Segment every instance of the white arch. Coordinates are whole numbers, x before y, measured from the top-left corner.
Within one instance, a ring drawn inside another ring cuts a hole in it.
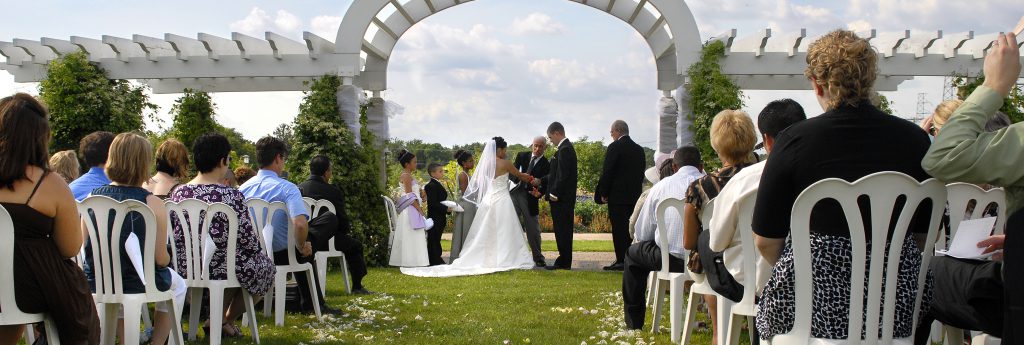
[[[379,91],[387,88],[387,67],[395,45],[408,29],[423,20],[443,10],[467,3],[473,0],[408,0],[403,4],[398,0],[359,0],[353,2],[344,16],[335,41],[335,53],[356,57],[361,51],[367,54],[365,69],[354,73],[358,75],[361,86],[369,90]],[[633,27],[647,42],[656,61],[658,73],[658,90],[673,90],[682,85],[683,79],[682,75],[688,66],[697,61],[701,48],[700,36],[692,13],[684,1],[678,0],[569,0],[600,10],[616,17]],[[382,19],[377,16],[389,3],[397,9],[388,17]],[[379,28],[371,41],[366,41],[364,37],[371,24]],[[655,11],[645,10],[649,4]]]

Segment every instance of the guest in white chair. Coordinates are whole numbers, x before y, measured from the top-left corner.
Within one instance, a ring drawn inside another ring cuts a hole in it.
[[[27,94],[20,93],[0,99],[0,203],[10,216],[14,226],[0,231],[14,231],[13,275],[14,295],[18,308],[24,313],[48,313],[55,323],[62,344],[98,344],[100,336],[99,319],[85,278],[78,266],[68,258],[76,256],[80,251],[83,241],[77,209],[72,193],[62,177],[48,171],[47,162],[48,146],[51,135],[47,110],[38,100]],[[23,333],[23,325],[2,325],[0,329],[0,344],[17,344]]]
[[[805,72],[825,113],[793,125],[778,135],[762,175],[752,222],[756,245],[766,261],[774,266],[773,272],[762,291],[756,323],[762,339],[791,331],[794,320],[794,260],[811,260],[814,273],[811,337],[830,339],[860,338],[860,335],[848,335],[849,293],[851,265],[865,265],[864,261],[853,263],[849,228],[843,211],[835,201],[823,201],[816,206],[810,217],[812,258],[795,258],[785,238],[789,235],[792,209],[797,196],[812,184],[827,178],[840,178],[851,182],[870,174],[885,171],[902,172],[921,182],[931,177],[917,164],[924,156],[930,143],[926,134],[915,124],[883,112],[871,104],[869,99],[877,76],[877,53],[868,41],[850,31],[836,30],[821,37],[809,46],[807,56],[808,67]],[[912,323],[917,287],[917,275],[921,267],[921,248],[915,240],[905,240],[898,273],[894,338],[909,337],[915,327]],[[918,208],[908,233],[924,234],[928,232],[927,201]],[[926,288],[922,307],[929,306],[930,296]]]
[[[658,205],[663,199],[671,198],[682,199],[685,195],[686,188],[694,181],[704,175],[700,151],[695,146],[685,146],[675,151],[672,164],[675,173],[657,183],[650,191],[636,223],[635,241],[626,252],[622,282],[625,320],[627,329],[643,329],[646,310],[646,284],[649,273],[661,269],[663,264],[668,264],[670,272],[684,272],[685,258],[686,253],[682,246],[683,242],[683,219],[675,212],[666,212],[667,236],[669,243],[659,243],[656,234],[658,223],[656,213]],[[662,263],[661,258],[661,250],[670,250],[669,263]]]

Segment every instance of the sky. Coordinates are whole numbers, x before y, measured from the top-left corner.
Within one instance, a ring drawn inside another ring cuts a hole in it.
[[[477,0],[444,10],[417,24],[400,39],[390,62],[388,86],[383,98],[402,104],[404,112],[391,120],[391,138],[416,139],[450,145],[483,141],[501,135],[512,143],[528,143],[532,137],[540,135],[551,121],[562,121],[571,140],[585,136],[609,143],[608,126],[617,118],[628,122],[635,142],[654,148],[657,140],[657,104],[662,92],[657,90],[654,58],[640,34],[624,22],[601,11],[567,0]],[[161,38],[165,32],[192,37],[201,32],[227,37],[234,31],[261,37],[268,30],[299,40],[304,30],[332,40],[351,0],[243,1],[216,1],[41,0],[6,4],[0,15],[0,41],[78,36],[97,38],[103,35],[130,37],[133,33]],[[737,28],[739,38],[770,27],[775,35],[806,28],[811,38],[836,28],[897,30],[991,33],[1009,29],[1024,12],[1018,0],[927,0],[915,1],[889,0],[813,1],[797,0],[741,0],[689,1],[703,40]],[[294,120],[302,94],[298,92],[267,92],[263,93],[213,93],[218,121],[253,140],[268,134],[279,125]],[[905,81],[897,92],[885,92],[899,116],[916,117],[921,92],[929,110],[942,100],[943,78],[931,77]],[[822,112],[810,91],[745,91],[745,111],[755,116],[766,103],[779,98],[794,98],[812,115]],[[12,75],[0,70],[0,94],[19,92],[38,93],[36,83],[14,83]],[[160,107],[159,116],[167,127],[172,122],[168,111],[178,94],[160,94],[150,99]]]

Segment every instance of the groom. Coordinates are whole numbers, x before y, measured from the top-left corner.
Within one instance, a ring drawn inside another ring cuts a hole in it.
[[[553,266],[546,266],[547,270],[570,269],[572,261],[573,229],[577,187],[577,157],[574,147],[566,137],[563,125],[558,122],[553,122],[547,129],[547,137],[556,147],[556,151],[550,162],[551,167],[547,176],[533,181],[535,186],[544,186],[547,192],[546,198],[550,204],[554,231],[559,255]]]
[[[539,199],[543,194],[537,188],[521,182],[516,177],[510,177],[513,181],[518,183],[510,193],[518,216],[522,218],[522,222],[536,267],[546,267],[546,262],[541,250],[541,235],[537,218],[539,213]],[[539,179],[545,177],[549,172],[549,161],[543,156],[547,146],[545,137],[539,136],[533,140],[530,151],[525,151],[518,154],[514,162],[515,169]]]

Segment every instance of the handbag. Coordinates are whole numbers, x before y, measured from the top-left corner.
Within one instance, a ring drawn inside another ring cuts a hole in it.
[[[709,285],[716,293],[737,303],[741,301],[743,297],[743,285],[737,282],[724,264],[724,252],[715,252],[710,249],[710,235],[709,231],[703,231],[698,238],[698,248],[691,253],[703,252],[705,255],[697,254],[697,258]],[[756,274],[754,271],[747,274]]]

